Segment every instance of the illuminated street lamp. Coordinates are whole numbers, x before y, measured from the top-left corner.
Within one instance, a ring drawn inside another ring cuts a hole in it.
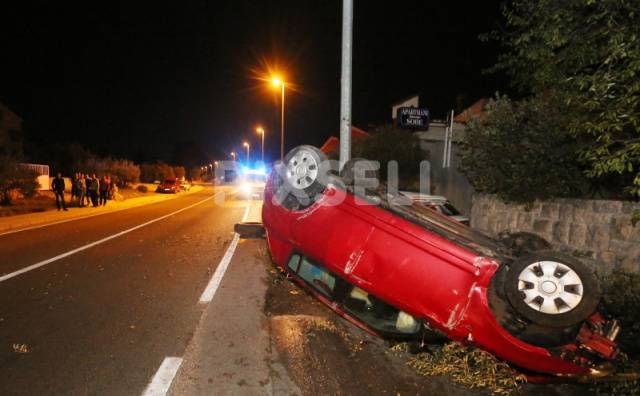
[[[261,134],[261,159],[264,164],[264,138],[265,130],[261,127],[260,126],[256,128],[256,132],[260,134]]]
[[[230,155],[232,158],[234,162],[236,159],[236,154],[233,150],[230,154]]]
[[[246,155],[247,165],[249,164],[250,160],[250,145],[247,141],[243,142],[243,145],[246,149]]]
[[[281,89],[281,132],[281,143],[280,141],[281,160],[283,160],[284,154],[284,120],[285,98],[285,82],[279,76],[274,76],[271,81],[272,85],[276,87],[280,87]]]

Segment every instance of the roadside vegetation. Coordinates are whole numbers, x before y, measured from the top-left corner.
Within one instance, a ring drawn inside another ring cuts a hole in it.
[[[496,40],[505,49],[492,71],[506,72],[516,90],[518,99],[497,95],[487,106],[485,116],[470,123],[462,156],[462,168],[477,191],[493,193],[508,201],[525,202],[559,196],[637,199],[640,195],[640,15],[636,0],[569,0],[560,2],[551,0],[520,0],[508,2],[503,9],[505,27],[483,36],[484,40]]]

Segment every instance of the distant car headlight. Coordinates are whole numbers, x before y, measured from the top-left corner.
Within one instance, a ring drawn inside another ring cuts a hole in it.
[[[242,183],[240,186],[240,192],[244,194],[248,194],[251,193],[252,189],[250,184],[248,183]]]

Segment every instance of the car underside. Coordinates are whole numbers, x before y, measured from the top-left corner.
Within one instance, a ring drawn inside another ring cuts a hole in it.
[[[486,350],[524,370],[570,377],[587,377],[608,374],[619,352],[615,339],[619,329],[618,323],[599,312],[600,289],[594,273],[576,258],[549,250],[518,249],[503,240],[491,238],[439,213],[404,201],[381,185],[359,189],[353,174],[366,174],[370,165],[363,161],[347,163],[339,176],[328,168],[326,159],[320,151],[310,146],[300,146],[289,153],[282,163],[275,167],[266,185],[263,216],[269,248],[276,263],[298,283],[346,319],[369,332],[385,338],[419,340],[427,334],[437,333],[455,341],[471,344]]]

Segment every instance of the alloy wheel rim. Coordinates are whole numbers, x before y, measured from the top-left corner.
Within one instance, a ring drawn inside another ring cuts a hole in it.
[[[575,271],[566,265],[555,261],[540,261],[531,264],[524,268],[520,273],[518,277],[518,289],[525,303],[531,308],[537,311],[547,314],[560,314],[568,312],[572,310],[581,302],[583,295],[583,283],[581,279]]]
[[[305,150],[301,150],[292,157],[287,163],[286,176],[289,183],[296,188],[300,189],[304,189],[312,185],[318,175],[318,165],[317,161],[311,153]]]

